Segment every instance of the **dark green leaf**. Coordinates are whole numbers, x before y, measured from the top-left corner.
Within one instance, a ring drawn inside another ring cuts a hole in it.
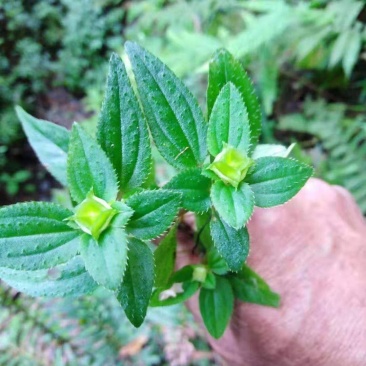
[[[34,118],[34,117],[24,111],[21,107],[17,106],[16,111],[19,119],[30,144],[31,145],[40,161],[59,182],[66,186],[67,184],[67,176],[66,171],[67,155],[69,139],[69,131],[63,127],[50,122]]]
[[[133,195],[126,201],[127,205],[133,209],[134,213],[127,226],[128,232],[140,239],[144,240],[153,239],[160,235],[171,226],[178,213],[181,199],[180,194],[167,190],[147,190]]]
[[[0,267],[0,278],[9,285],[19,291],[31,296],[37,297],[41,296],[48,297],[53,297],[80,296],[91,293],[96,289],[98,285],[91,277],[85,269],[84,264],[79,255],[66,263],[47,270],[28,271],[24,271],[5,268]]]
[[[230,320],[233,311],[234,303],[234,297],[232,289],[228,280],[221,277],[216,277],[216,288],[213,290],[202,288],[199,297],[199,301],[200,311],[205,325],[210,334],[216,339],[222,336]]]
[[[230,277],[230,281],[234,292],[235,297],[245,302],[258,304],[266,306],[279,307],[280,303],[280,296],[276,293],[272,291],[268,285],[262,278],[246,265],[243,266],[240,272],[234,276]]]
[[[84,200],[92,188],[96,196],[108,202],[116,199],[118,191],[118,185],[115,173],[111,163],[103,150],[84,130],[80,125],[75,123],[72,130],[70,140],[68,162],[67,170],[69,187],[72,198],[77,202]]]
[[[296,195],[313,173],[313,169],[306,165],[297,161],[280,157],[262,157],[257,160],[252,173],[245,179],[247,183],[249,183],[255,195],[255,205],[261,207],[270,207],[282,204],[286,202]]]
[[[127,42],[125,47],[132,65],[140,96],[154,141],[161,154],[170,164],[179,169],[195,167],[202,164],[207,154],[206,141],[207,126],[197,102],[193,96],[186,87],[165,64],[135,43]]]
[[[250,124],[251,136],[251,147],[254,148],[258,141],[261,130],[261,115],[260,106],[251,81],[242,67],[239,61],[234,58],[228,51],[222,49],[217,52],[210,63],[209,74],[209,83],[207,93],[207,100],[208,116],[210,117],[214,104],[221,90],[228,82],[232,82],[240,92],[247,110]]]
[[[151,167],[151,153],[149,137],[146,123],[138,102],[130,83],[123,63],[118,55],[113,54],[110,60],[109,72],[105,96],[101,111],[98,127],[98,141],[100,145],[106,153],[112,163],[120,182],[120,190],[127,191],[140,187],[144,182],[149,174]]]
[[[211,180],[201,175],[201,171],[198,169],[190,169],[184,171],[177,175],[172,178],[172,179],[163,187],[170,190],[179,192],[182,197],[182,207],[189,211],[198,212],[204,212],[208,210],[211,205],[210,194]]]
[[[145,318],[151,295],[154,282],[154,259],[151,251],[147,244],[135,238],[131,238],[129,245],[129,255],[128,262],[122,285],[117,294],[117,298],[123,308],[128,318],[135,327],[139,327]]]
[[[0,209],[0,267],[4,267],[21,270],[31,270],[48,269],[60,264],[65,263],[76,255],[78,251],[80,233],[68,226],[64,220],[72,215],[71,211],[55,204],[40,202],[33,202],[29,203],[23,203],[5,207]]]
[[[165,237],[160,243],[158,247],[154,252],[155,266],[155,287],[165,287],[168,283],[170,277],[174,270],[176,253],[176,248],[177,244],[176,239],[176,227],[173,227]]]
[[[171,285],[174,283],[180,283],[190,281],[192,280],[193,272],[194,268],[192,265],[188,265],[181,268],[171,275],[173,276],[170,277],[169,284]]]
[[[210,224],[211,235],[213,239],[215,247],[225,260],[232,271],[239,271],[247,257],[249,252],[249,235],[247,229],[243,228],[236,230],[225,223],[217,214],[212,220]]]
[[[223,149],[225,143],[235,148],[242,153],[248,154],[251,140],[251,134],[247,111],[240,93],[238,89],[229,81],[221,90],[216,100],[210,117],[208,130],[207,141],[209,152],[214,156],[218,155]]]
[[[199,286],[199,282],[184,282],[182,286],[175,284],[172,290],[166,290],[158,289],[154,290],[150,302],[150,306],[154,307],[159,306],[166,306],[175,305],[183,302],[187,300],[194,295],[194,293],[198,290]],[[162,297],[162,293],[165,291],[172,291],[171,297]],[[182,288],[176,288],[177,286]]]
[[[246,225],[252,214],[254,207],[254,196],[253,192],[248,184],[242,182],[237,189],[229,185],[225,185],[222,181],[217,181],[212,185],[211,197],[214,207],[225,222],[229,225],[236,229],[239,229]]]

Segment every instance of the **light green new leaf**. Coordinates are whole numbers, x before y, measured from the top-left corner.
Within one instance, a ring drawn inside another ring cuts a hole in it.
[[[161,154],[170,164],[179,169],[195,167],[202,164],[207,154],[206,141],[206,135],[207,127],[197,101],[183,83],[169,68],[153,55],[134,43],[126,42],[125,48],[132,65],[140,97],[151,132],[156,145]]]
[[[216,52],[209,66],[209,82],[207,92],[207,102],[208,116],[210,117],[214,104],[221,90],[228,82],[232,82],[240,92],[247,110],[250,125],[251,137],[251,147],[254,148],[258,141],[261,130],[261,114],[260,105],[255,93],[251,80],[243,69],[239,61],[234,58],[228,51],[223,49]]]
[[[177,244],[176,237],[177,232],[176,227],[173,227],[161,242],[157,248],[154,253],[155,265],[155,287],[163,287],[167,285],[170,277],[174,270],[175,263],[176,249]]]
[[[306,165],[295,160],[278,157],[265,157],[257,159],[252,174],[247,177],[246,181],[250,186],[254,193],[255,197],[255,205],[261,207],[270,207],[282,204],[286,202],[296,195],[313,173],[313,169]]]
[[[72,198],[78,203],[84,200],[92,188],[95,196],[108,202],[116,199],[118,191],[118,185],[116,175],[112,165],[105,153],[95,140],[87,134],[83,128],[79,124],[75,123],[72,129],[70,139],[67,170],[69,187]]]
[[[212,220],[210,224],[211,235],[213,239],[215,247],[226,262],[231,271],[238,271],[242,268],[243,264],[247,257],[249,252],[249,235],[247,230],[245,227],[238,230],[234,229],[222,221],[220,217],[216,215]]]
[[[134,213],[126,228],[129,233],[142,240],[146,240],[155,238],[160,235],[171,226],[178,213],[181,199],[180,194],[172,191],[162,189],[160,190],[147,190],[129,197],[126,204],[134,210]]]
[[[151,168],[151,153],[150,144],[147,126],[138,101],[133,90],[127,75],[123,62],[117,54],[113,54],[110,60],[106,91],[99,120],[97,134],[99,143],[109,158],[117,174],[120,184],[120,190],[127,191],[140,187],[146,179]]]
[[[211,197],[214,207],[225,222],[233,228],[238,229],[246,225],[253,212],[254,206],[254,196],[252,191],[248,184],[243,182],[236,189],[232,186],[226,185],[221,181],[217,181],[212,185]]]
[[[84,234],[81,239],[80,251],[87,270],[97,283],[111,290],[117,290],[121,285],[127,263],[128,245],[127,235],[123,227],[125,220],[124,216],[121,217],[121,225],[117,224],[120,219],[117,215],[113,221],[113,223],[106,231],[102,233],[98,241],[88,234]]]
[[[164,290],[160,289],[154,289],[150,302],[150,306],[154,307],[159,306],[169,306],[178,304],[183,302],[187,300],[194,295],[200,286],[199,282],[185,282],[181,285],[176,283],[171,290],[167,289]],[[165,292],[168,295],[164,296]]]
[[[92,293],[98,286],[96,282],[92,278],[85,269],[83,261],[80,256],[76,256],[66,263],[47,270],[25,271],[0,267],[0,279],[7,283],[11,287],[30,296],[39,297],[53,297],[80,296]]]
[[[64,220],[72,215],[71,211],[55,204],[40,202],[33,202],[29,203],[22,203],[10,206],[4,207],[0,209],[0,267],[22,270],[31,270],[48,269],[60,264],[65,263],[76,255],[78,251],[80,233],[68,226]]]
[[[230,282],[232,286],[234,293],[235,297],[244,302],[259,304],[264,306],[279,307],[280,301],[280,296],[276,293],[271,290],[269,286],[260,276],[247,266],[244,264],[242,268],[239,273],[234,276],[230,277]]]
[[[188,169],[174,176],[164,187],[165,188],[180,193],[182,197],[182,207],[189,211],[198,212],[206,212],[211,206],[210,194],[211,180],[201,174],[201,169]]]
[[[221,90],[216,100],[210,117],[207,138],[208,149],[212,156],[218,155],[223,149],[225,143],[247,155],[249,152],[251,138],[251,134],[247,111],[240,93],[233,83],[228,82]]]
[[[230,320],[234,306],[234,295],[230,283],[227,279],[218,276],[216,279],[216,287],[214,290],[202,288],[199,297],[199,305],[202,318],[207,329],[212,336],[217,339],[222,336]]]
[[[41,162],[46,168],[59,182],[65,186],[67,185],[66,164],[67,166],[67,155],[69,140],[69,131],[63,127],[47,121],[38,119],[25,112],[21,107],[17,106],[16,108],[16,112],[29,142]]]
[[[145,318],[151,295],[154,282],[154,259],[151,250],[146,243],[134,238],[131,238],[129,244],[129,255],[128,262],[122,285],[117,294],[117,298],[131,323],[136,327],[140,326]]]

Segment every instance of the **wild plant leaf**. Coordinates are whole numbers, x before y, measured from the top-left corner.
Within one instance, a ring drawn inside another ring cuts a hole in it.
[[[251,147],[254,148],[258,141],[261,130],[261,114],[260,105],[255,93],[251,80],[243,69],[239,61],[234,58],[228,51],[221,49],[215,53],[209,67],[209,82],[207,92],[207,101],[208,117],[210,118],[214,104],[221,90],[228,82],[232,82],[240,92],[247,110],[250,125],[251,135]]]
[[[198,282],[185,282],[181,285],[177,285],[180,286],[174,290],[174,287],[171,291],[171,295],[167,294],[168,297],[162,297],[162,293],[168,290],[156,289],[154,290],[150,301],[150,306],[154,307],[159,306],[169,306],[178,304],[183,302],[187,300],[194,295],[200,286]]]
[[[140,326],[145,318],[151,295],[154,282],[154,258],[151,250],[146,243],[132,237],[129,242],[129,247],[127,267],[122,284],[117,294],[117,298],[131,323],[136,327]]]
[[[174,283],[180,283],[187,282],[191,281],[193,276],[194,266],[192,265],[186,265],[178,270],[172,274],[169,280],[169,285],[171,285]]]
[[[208,210],[211,205],[210,194],[211,180],[201,174],[201,169],[190,169],[181,172],[173,177],[163,188],[180,193],[182,198],[182,207],[189,211],[198,212],[204,212]]]
[[[170,277],[174,270],[177,244],[176,237],[177,232],[176,227],[173,227],[159,244],[157,248],[154,253],[155,271],[155,287],[163,287],[167,285]]]
[[[81,239],[80,251],[87,270],[97,283],[111,290],[117,290],[120,288],[126,267],[127,263],[128,249],[128,244],[127,235],[122,225],[118,225],[118,215],[113,222],[113,226],[111,226],[104,232],[101,235],[97,241],[91,236],[87,234],[84,234]],[[124,220],[123,216],[120,220]]]
[[[228,82],[221,90],[217,97],[210,116],[207,138],[208,149],[212,156],[218,155],[223,149],[225,143],[235,148],[242,153],[248,154],[251,140],[251,134],[247,111],[243,101],[243,99],[239,91],[232,82]]]
[[[211,235],[213,239],[216,248],[227,264],[230,270],[235,271],[239,271],[242,267],[249,253],[249,235],[247,229],[244,227],[238,230],[236,230],[228,225],[217,215],[213,217],[213,218],[210,224]]]
[[[234,295],[229,281],[223,277],[217,276],[216,279],[216,287],[214,290],[210,289],[202,288],[199,297],[199,306],[203,321],[208,331],[214,338],[218,339],[223,335],[232,315],[234,304]]]
[[[239,229],[246,225],[253,212],[254,206],[254,196],[250,186],[246,183],[242,182],[237,189],[229,185],[224,184],[222,181],[217,181],[212,185],[211,197],[214,207],[225,222],[232,227],[236,229]]]
[[[257,159],[252,173],[245,180],[250,186],[255,196],[255,205],[261,207],[270,207],[282,204],[286,202],[296,195],[313,173],[313,169],[306,165],[295,160],[278,157],[264,157]]]
[[[227,263],[215,247],[216,246],[212,246],[207,252],[207,260],[209,268],[216,274],[221,275],[226,275],[229,270],[228,264]]]
[[[140,97],[155,144],[163,157],[173,166],[179,169],[192,168],[202,164],[207,154],[206,139],[207,127],[197,101],[182,82],[169,68],[153,55],[134,43],[126,42],[125,48],[132,65]]]
[[[17,106],[16,111],[18,117],[21,122],[23,128],[29,142],[41,162],[46,168],[59,182],[65,186],[67,186],[67,176],[66,171],[68,146],[69,142],[69,131],[63,127],[47,121],[38,119],[25,112],[21,107]]]
[[[264,306],[279,307],[280,301],[280,296],[276,293],[272,291],[267,283],[256,273],[246,265],[244,264],[241,270],[236,274],[230,278],[230,282],[232,286],[234,293],[235,297],[244,302],[259,304]]]
[[[172,191],[160,189],[162,190],[148,190],[135,194],[127,199],[126,204],[134,210],[134,213],[126,228],[128,232],[137,238],[144,240],[152,239],[164,233],[172,224],[178,213],[181,199],[180,194]]]
[[[72,129],[70,139],[67,170],[69,187],[72,198],[78,203],[84,200],[92,188],[95,196],[108,202],[116,199],[118,191],[118,185],[115,172],[111,163],[105,153],[95,140],[87,134],[79,124],[75,123]]]
[[[4,207],[0,209],[0,267],[3,267],[20,270],[30,270],[49,269],[66,262],[77,255],[79,243],[80,232],[68,226],[64,220],[72,215],[71,211],[55,204],[42,202],[33,202],[29,203],[22,203],[10,206]]]
[[[109,66],[109,71],[105,95],[99,119],[97,135],[99,144],[106,153],[112,164],[117,174],[120,184],[120,190],[125,192],[140,187],[144,182],[149,174],[151,167],[151,153],[150,144],[147,126],[138,101],[133,90],[126,72],[123,62],[117,54],[112,54]]]
[[[202,284],[202,287],[208,289],[215,289],[216,285],[216,277],[213,272],[208,272],[205,280]]]
[[[0,267],[0,279],[7,283],[11,287],[30,296],[39,297],[53,297],[80,296],[92,293],[98,286],[96,282],[92,278],[85,269],[83,261],[80,256],[76,256],[66,263],[55,267],[51,269],[47,269],[32,271],[23,271]]]

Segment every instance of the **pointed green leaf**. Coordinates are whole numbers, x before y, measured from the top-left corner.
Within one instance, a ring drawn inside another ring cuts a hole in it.
[[[261,114],[260,105],[255,93],[251,80],[243,69],[239,61],[234,58],[228,51],[222,49],[217,52],[210,63],[209,72],[209,83],[207,93],[207,100],[208,116],[210,117],[214,104],[221,90],[228,82],[232,82],[240,92],[248,113],[251,133],[251,147],[254,148],[258,141],[261,130]]]
[[[205,280],[202,284],[202,288],[203,287],[207,289],[215,289],[216,285],[216,277],[212,272],[208,272]]]
[[[206,140],[207,127],[197,101],[183,83],[169,68],[153,55],[134,43],[126,42],[125,48],[132,65],[140,97],[151,132],[156,145],[161,154],[170,164],[179,169],[189,168],[201,165],[207,155]]]
[[[216,287],[214,290],[202,288],[199,297],[199,303],[201,315],[205,325],[210,334],[215,338],[219,338],[223,335],[232,315],[234,304],[234,297],[232,289],[228,280],[218,276],[216,279]]]
[[[149,174],[151,167],[151,153],[150,144],[147,126],[138,101],[135,95],[126,72],[123,62],[118,55],[113,54],[110,60],[110,63],[105,96],[100,115],[98,126],[98,141],[100,145],[106,153],[112,163],[120,182],[120,190],[127,191],[140,187],[144,182]]]
[[[177,241],[176,240],[176,234],[177,232],[176,227],[173,227],[161,242],[157,248],[154,253],[155,265],[155,287],[163,287],[167,285],[170,277],[174,270],[175,262]]]
[[[84,264],[80,256],[76,256],[68,262],[51,269],[46,270],[28,271],[17,270],[0,267],[0,278],[10,286],[21,292],[31,296],[37,297],[41,296],[48,297],[53,297],[80,296],[91,293],[99,286],[91,277],[85,269]]]
[[[295,160],[278,157],[264,157],[257,160],[251,175],[246,178],[246,182],[249,184],[255,195],[255,205],[261,207],[270,207],[282,204],[286,202],[296,195],[313,173],[313,169],[306,165]]]
[[[42,202],[32,202],[30,203],[22,203],[10,206],[4,207],[0,209],[0,267],[22,270],[32,270],[47,269],[66,262],[75,256],[78,251],[80,233],[69,226],[64,220],[72,215],[71,211],[55,204]]]
[[[117,290],[121,285],[127,262],[128,246],[127,235],[123,227],[124,217],[121,218],[117,215],[112,224],[106,231],[102,233],[100,237],[97,241],[88,234],[84,234],[81,239],[80,251],[87,270],[97,283],[111,290]]]
[[[212,185],[211,197],[214,207],[225,222],[237,230],[246,225],[253,212],[254,206],[254,196],[251,189],[247,183],[242,182],[236,190],[233,186],[225,185],[222,181],[217,181]]]
[[[276,293],[271,290],[269,286],[260,276],[247,266],[244,264],[240,272],[234,276],[230,277],[230,281],[234,292],[235,297],[244,302],[259,304],[264,306],[279,307],[280,301],[280,296]]]
[[[238,230],[234,229],[225,223],[217,214],[212,220],[210,224],[211,235],[213,239],[215,247],[227,263],[229,267],[232,271],[239,271],[242,267],[249,253],[249,235],[247,230],[245,227]]]
[[[202,175],[200,169],[190,169],[182,172],[172,178],[164,187],[165,188],[180,193],[182,197],[182,207],[189,211],[198,212],[204,212],[208,210],[211,205],[210,194],[211,180],[206,177]]]
[[[223,149],[225,143],[235,148],[242,153],[247,154],[249,153],[251,138],[251,134],[247,111],[240,93],[233,83],[228,82],[221,90],[216,100],[210,117],[207,138],[208,149],[212,156],[218,155]]]
[[[50,173],[62,184],[66,186],[67,182],[66,167],[69,138],[69,131],[63,127],[47,121],[34,118],[34,117],[24,111],[21,107],[17,106],[16,108],[16,112],[29,142],[36,153],[37,157]]]
[[[115,173],[111,163],[105,153],[95,140],[90,137],[80,125],[75,123],[72,129],[70,140],[67,171],[69,187],[72,198],[77,202],[83,201],[92,188],[96,196],[108,202],[116,199],[118,191],[118,185]]]
[[[127,205],[133,209],[134,213],[127,226],[127,231],[136,237],[143,240],[153,239],[162,234],[171,226],[177,215],[180,205],[181,198],[179,194],[175,192],[161,189],[161,190],[144,191],[133,195],[126,201]]]
[[[122,285],[118,291],[117,298],[123,308],[128,318],[135,327],[139,327],[145,318],[151,295],[154,282],[154,260],[152,252],[146,243],[134,238],[131,238],[129,244],[129,255],[128,262]]]
[[[216,246],[211,246],[207,253],[207,260],[209,268],[216,274],[221,275],[226,275],[229,270],[228,264],[227,263],[223,258],[215,247]]]
[[[150,302],[150,306],[154,307],[159,306],[169,306],[178,304],[183,302],[187,300],[195,294],[198,289],[200,285],[198,282],[185,282],[182,284],[174,284],[171,289],[154,289]]]

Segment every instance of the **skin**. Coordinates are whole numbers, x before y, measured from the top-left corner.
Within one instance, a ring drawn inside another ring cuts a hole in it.
[[[228,366],[366,366],[366,223],[351,195],[341,187],[332,186],[318,179],[311,179],[295,198],[285,205],[269,209],[261,209],[257,208],[248,226],[251,237],[251,249],[248,264],[264,278],[275,291],[281,294],[281,307],[276,309],[237,302],[232,320],[223,337],[217,340],[207,336],[213,348],[223,359]],[[198,259],[191,254],[191,236],[187,233],[180,233],[181,250],[178,254],[179,267]],[[189,301],[188,306],[200,322],[197,296]]]

